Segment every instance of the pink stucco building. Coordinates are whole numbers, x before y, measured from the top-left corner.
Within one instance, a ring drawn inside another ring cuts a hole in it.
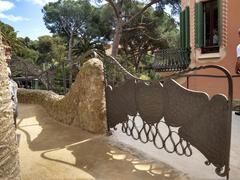
[[[237,44],[240,43],[240,39],[238,35],[238,30],[240,27],[240,0],[182,0],[181,2],[182,10],[180,18],[181,30],[181,44],[182,46],[191,48],[191,60],[190,67],[198,66],[210,64],[215,64],[220,65],[228,69],[231,75],[235,75],[236,49]],[[207,92],[211,95],[217,93],[222,93],[226,94],[227,84],[225,79],[207,78],[194,77],[190,79],[189,84],[191,89],[198,90],[203,90]],[[240,99],[240,77],[233,79],[234,87],[233,93],[234,95],[234,99]],[[211,70],[206,70],[193,73],[215,74],[220,75],[219,71]]]

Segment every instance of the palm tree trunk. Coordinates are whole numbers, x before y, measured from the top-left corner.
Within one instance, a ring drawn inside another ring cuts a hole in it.
[[[0,38],[0,85],[1,83],[0,90],[0,105],[1,103],[0,110],[0,179],[21,179],[20,174],[20,167],[19,162],[18,149],[16,139],[16,138],[13,115],[13,110],[11,102],[11,95],[9,89],[7,71],[7,63],[5,62],[4,55],[4,51],[2,50],[3,44],[2,46],[1,36]]]

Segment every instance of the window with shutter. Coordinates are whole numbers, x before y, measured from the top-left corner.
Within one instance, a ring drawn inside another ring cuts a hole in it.
[[[189,20],[189,7],[187,6],[182,12],[181,10],[180,17],[180,28],[181,44],[181,48],[189,48],[190,46],[190,36],[189,23],[190,25]]]
[[[184,48],[185,46],[185,10],[184,10],[180,12],[180,36],[181,44],[181,48]]]
[[[199,2],[195,4],[195,44],[197,48],[199,48],[203,47],[203,3],[201,2]]]
[[[220,23],[219,8],[220,0],[210,0],[212,1],[203,2],[199,2],[195,4],[195,41],[196,47],[201,48],[203,54],[204,53],[210,53],[219,52],[219,47],[220,41],[221,35],[220,37],[221,32]]]
[[[189,8],[188,5],[185,9],[185,17],[184,15],[185,23],[185,29],[184,27],[185,31],[185,35],[184,33],[185,37],[185,48],[189,48],[190,46],[190,30],[189,15]]]

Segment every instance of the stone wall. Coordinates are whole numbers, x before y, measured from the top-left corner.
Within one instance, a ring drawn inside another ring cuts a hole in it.
[[[94,58],[87,61],[83,66],[77,76],[75,81],[72,85],[71,89],[65,96],[61,96],[54,93],[50,91],[38,90],[34,90],[18,89],[18,98],[19,102],[24,103],[34,103],[42,105],[54,119],[63,123],[71,126],[80,127],[85,130],[95,133],[102,133],[106,132],[106,117],[105,90],[103,68],[103,63],[98,59]]]
[[[11,96],[8,85],[8,81],[7,64],[5,60],[4,54],[4,50],[3,45],[1,39],[1,31],[0,34],[0,179],[20,179],[20,170],[18,153],[14,123],[13,116],[13,108],[11,102]]]

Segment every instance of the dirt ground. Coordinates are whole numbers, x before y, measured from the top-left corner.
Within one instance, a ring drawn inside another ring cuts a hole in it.
[[[20,134],[20,142],[19,146],[20,160],[22,179],[25,180],[58,179],[56,180],[67,179],[72,180],[76,179],[87,180],[93,179],[102,180],[184,180],[189,178],[186,175],[164,163],[158,162],[134,155],[132,152],[120,149],[112,145],[107,136],[103,135],[94,135],[76,128],[66,126],[61,124],[50,118],[44,109],[38,105],[34,105],[20,104],[19,109],[19,113],[17,134]]]

